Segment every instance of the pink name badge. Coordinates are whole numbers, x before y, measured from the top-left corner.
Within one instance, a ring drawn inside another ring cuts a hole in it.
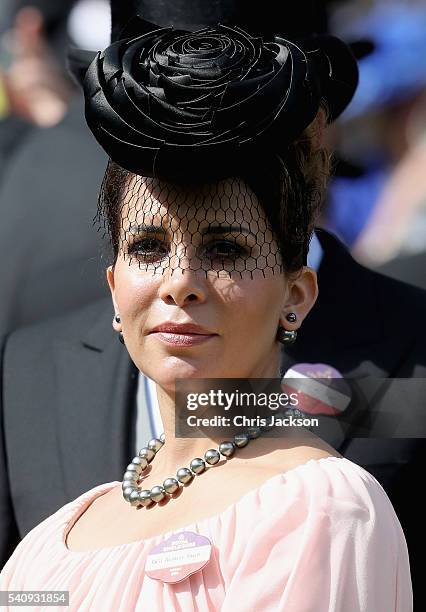
[[[172,535],[154,547],[148,555],[145,565],[145,573],[152,578],[167,583],[176,583],[181,581],[204,567],[209,562],[211,554],[211,541],[206,537],[190,531],[183,531]]]
[[[298,399],[297,407],[301,412],[314,415],[338,416],[344,412],[351,402],[352,391],[340,372],[330,365],[322,363],[300,363],[292,366],[285,374],[281,381],[281,386],[284,391],[289,394],[296,392]]]

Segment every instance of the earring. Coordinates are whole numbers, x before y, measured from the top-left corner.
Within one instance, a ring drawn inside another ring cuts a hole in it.
[[[281,343],[286,346],[293,344],[296,341],[297,337],[297,332],[296,330],[290,331],[286,330],[281,326],[279,326],[277,334],[277,340]]]
[[[121,322],[121,318],[119,314],[117,313],[114,317],[114,321],[118,324],[122,323]],[[119,340],[122,344],[126,344],[125,343],[122,331],[120,331],[118,336]]]
[[[286,315],[286,319],[287,321],[292,323],[296,322],[297,318],[296,314],[293,312],[291,312]]]

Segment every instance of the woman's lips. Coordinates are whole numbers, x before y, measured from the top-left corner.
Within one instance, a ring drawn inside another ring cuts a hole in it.
[[[207,334],[185,333],[181,333],[161,331],[157,331],[150,334],[156,336],[160,341],[177,346],[193,346],[201,344],[215,337],[218,334]]]

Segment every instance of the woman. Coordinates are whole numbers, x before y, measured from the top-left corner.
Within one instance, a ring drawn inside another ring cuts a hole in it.
[[[60,509],[29,533],[19,545],[1,573],[1,590],[69,590],[72,610],[242,610],[410,612],[412,604],[408,554],[401,527],[384,490],[368,472],[339,455],[315,435],[290,428],[280,437],[264,437],[265,429],[253,429],[225,442],[214,429],[207,438],[176,437],[175,383],[177,379],[266,378],[279,376],[279,346],[292,340],[315,301],[318,292],[315,272],[305,265],[309,242],[328,169],[328,160],[320,146],[326,115],[322,102],[324,95],[331,115],[337,110],[319,51],[310,55],[291,42],[277,37],[265,42],[236,28],[211,28],[192,34],[157,28],[140,20],[130,24],[119,40],[93,61],[85,78],[86,116],[93,133],[111,158],[101,191],[100,214],[111,237],[115,260],[106,272],[115,308],[114,326],[138,368],[156,382],[165,436],[149,443],[129,465],[121,482],[103,483]],[[196,556],[173,557],[179,538],[185,538]]]

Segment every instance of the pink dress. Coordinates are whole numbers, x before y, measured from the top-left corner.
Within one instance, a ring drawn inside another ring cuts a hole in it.
[[[0,590],[70,590],[70,607],[32,607],[31,610],[91,612],[171,611],[273,612],[412,612],[412,597],[408,553],[402,529],[387,495],[372,475],[346,458],[326,457],[311,460],[288,471],[274,476],[217,515],[149,539],[85,552],[69,551],[65,544],[66,535],[73,524],[96,497],[121,484],[117,481],[96,486],[60,509],[29,532],[17,547],[0,575]],[[211,559],[203,569],[176,584],[166,584],[144,574],[145,561],[149,551],[166,536],[188,530],[207,536],[213,544]]]

